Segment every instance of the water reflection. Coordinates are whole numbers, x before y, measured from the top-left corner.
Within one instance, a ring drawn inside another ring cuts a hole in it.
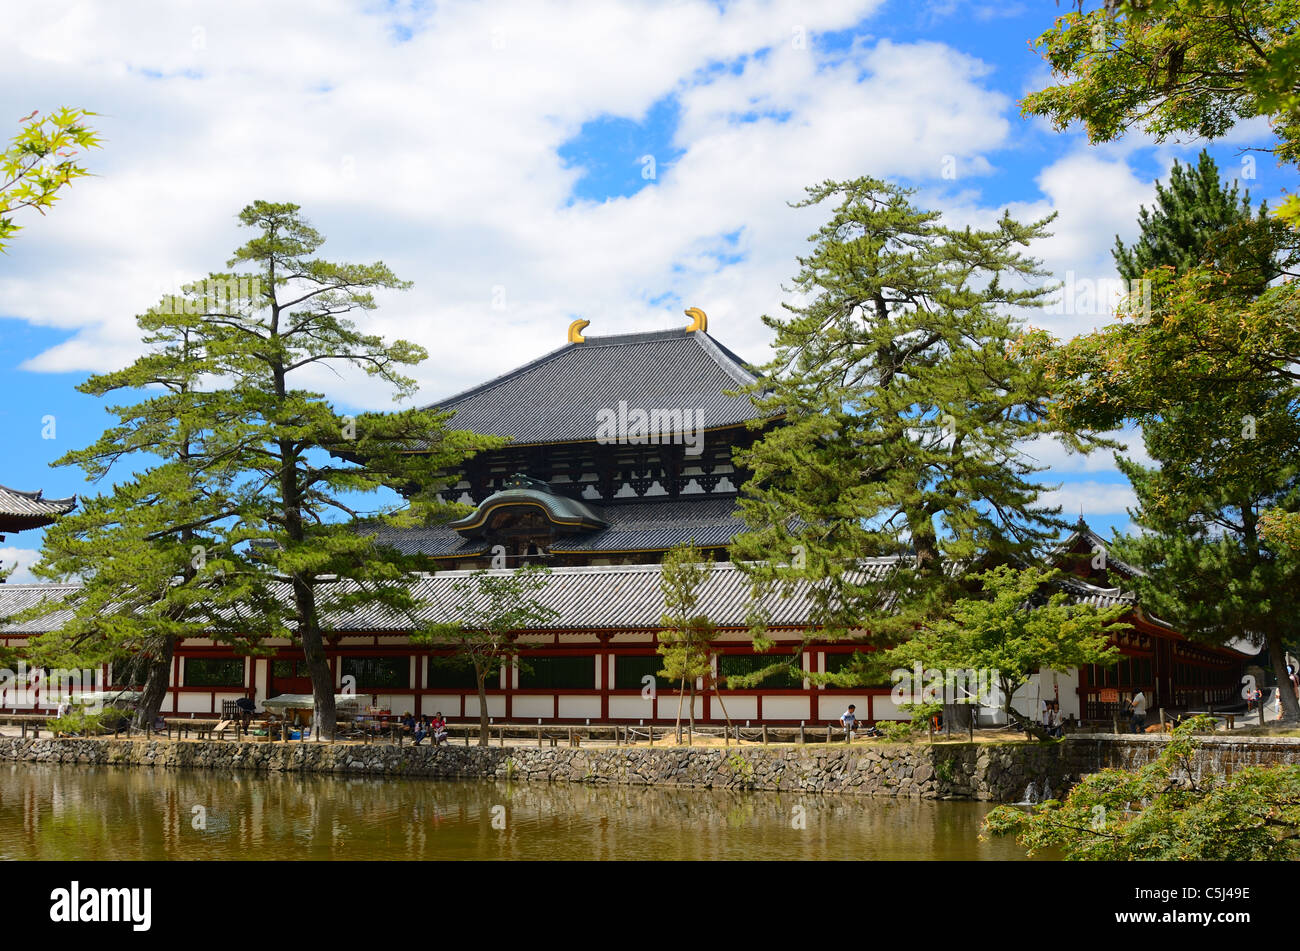
[[[660,788],[402,780],[301,774],[124,769],[110,767],[9,764],[0,767],[0,859],[108,860],[113,859],[695,859],[1017,859],[1024,855],[1011,841],[978,842],[978,823],[989,807],[978,803],[930,802],[769,793],[734,793]]]

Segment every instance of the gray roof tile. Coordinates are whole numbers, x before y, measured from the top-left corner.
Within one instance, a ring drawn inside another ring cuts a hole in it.
[[[704,332],[679,330],[589,337],[582,343],[571,343],[503,375],[434,404],[437,409],[456,411],[449,425],[455,428],[508,437],[520,444],[595,441],[601,409],[616,410],[622,400],[632,409],[703,410],[703,428],[735,425],[760,416],[748,399],[724,396],[723,392],[755,381],[754,369]]]
[[[586,504],[609,527],[585,533],[557,538],[550,549],[556,553],[659,551],[692,541],[703,547],[728,545],[745,527],[736,510],[736,496],[717,497],[693,496],[602,505]],[[451,527],[440,526],[414,529],[383,529],[378,532],[379,541],[406,553],[440,557],[477,555],[488,549],[480,539],[466,540]]]
[[[20,525],[13,531],[49,524],[59,516],[71,511],[76,506],[76,496],[60,499],[45,499],[41,490],[33,492],[24,492],[0,486],[0,517],[7,523]]]
[[[542,627],[548,630],[607,630],[660,628],[665,606],[660,586],[661,565],[646,565],[555,568],[537,599],[559,613],[556,618]],[[745,627],[753,592],[747,576],[732,563],[718,562],[700,592],[700,611],[721,627]],[[413,617],[418,623],[454,622],[467,596],[476,599],[473,589],[475,571],[446,571],[413,579],[413,595],[426,605]],[[386,608],[376,605],[325,616],[325,626],[334,631],[377,632],[411,630],[413,619],[396,615]],[[786,597],[774,593],[764,600],[773,628],[804,625],[810,613],[809,584],[801,581]],[[8,616],[43,599],[60,597],[76,589],[67,585],[0,585],[0,617]],[[1074,597],[1100,607],[1133,603],[1130,596],[1085,585]],[[33,633],[56,629],[68,616],[62,610],[38,621],[0,628],[5,633]],[[894,558],[865,560],[849,577],[859,582],[881,577],[893,567]],[[468,593],[457,589],[466,583],[471,587]],[[284,585],[282,595],[288,599],[289,591]]]

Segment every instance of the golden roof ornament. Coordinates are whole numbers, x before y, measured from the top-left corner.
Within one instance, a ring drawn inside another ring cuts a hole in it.
[[[691,307],[684,311],[685,315],[692,318],[692,323],[686,328],[688,332],[703,331],[707,332],[707,316],[705,312],[697,307]]]
[[[580,332],[590,324],[590,320],[580,319],[572,322],[568,330],[568,343],[581,343],[585,341],[585,336]]]

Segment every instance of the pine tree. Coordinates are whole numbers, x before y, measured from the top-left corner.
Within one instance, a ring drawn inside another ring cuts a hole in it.
[[[299,216],[297,205],[256,202],[241,211],[240,221],[260,233],[237,251],[228,266],[253,264],[252,272],[212,274],[164,300],[143,323],[151,352],[124,371],[90,380],[87,393],[161,385],[165,394],[114,411],[120,419],[94,446],[66,457],[101,478],[115,461],[147,453],[162,459],[47,533],[46,576],[80,575],[89,582],[76,596],[77,622],[43,644],[46,653],[84,662],[120,659],[124,651],[147,660],[146,702],[160,700],[166,685],[166,660],[178,639],[200,633],[241,640],[250,651],[267,638],[286,637],[302,645],[312,679],[317,737],[332,737],[335,728],[334,681],[324,652],[324,617],[374,604],[407,614],[417,607],[408,582],[414,560],[376,542],[374,528],[437,519],[464,510],[438,501],[437,491],[470,454],[503,441],[445,428],[449,414],[418,410],[345,416],[320,394],[295,385],[310,368],[321,364],[358,366],[407,397],[416,385],[399,370],[426,358],[424,349],[405,341],[387,342],[357,330],[349,315],[374,309],[373,289],[409,287],[383,265],[334,264],[312,257],[324,239]],[[354,499],[390,486],[407,495],[409,505],[359,512]]]
[[[171,311],[167,303],[137,318],[148,352],[123,370],[93,376],[77,389],[98,396],[134,391],[143,397],[139,402],[108,409],[118,419],[92,446],[65,454],[55,465],[79,465],[92,481],[102,481],[127,462],[150,461],[147,467],[98,496],[83,499],[81,508],[48,529],[35,574],[53,580],[81,580],[80,587],[64,598],[47,602],[28,614],[35,616],[60,608],[71,609],[73,617],[57,630],[37,637],[28,645],[27,658],[39,666],[76,666],[112,664],[116,683],[144,685],[136,722],[142,728],[152,725],[167,691],[176,644],[185,637],[204,636],[248,647],[247,630],[239,621],[250,605],[270,599],[268,580],[239,553],[244,537],[235,517],[231,474],[219,461],[232,448],[215,403],[220,397],[202,390],[202,379],[214,369],[202,337],[201,318]]]
[[[1120,321],[1073,341],[1060,352],[1051,374],[1062,390],[1054,408],[1064,423],[1111,429],[1130,421],[1140,425],[1153,468],[1119,457],[1116,463],[1133,485],[1139,505],[1130,515],[1143,532],[1115,540],[1115,555],[1147,569],[1132,583],[1146,610],[1199,639],[1221,644],[1242,638],[1265,648],[1278,682],[1286,683],[1284,644],[1296,641],[1300,611],[1300,552],[1265,542],[1265,529],[1283,527],[1300,513],[1300,414],[1293,354],[1297,353],[1294,289],[1285,284],[1261,288],[1257,275],[1292,271],[1298,263],[1295,232],[1273,225],[1257,228],[1249,207],[1237,206],[1239,226],[1254,233],[1251,258],[1262,263],[1251,278],[1216,259],[1226,245],[1194,228],[1171,230],[1158,214],[1142,219],[1157,235],[1147,246],[1165,248],[1142,277],[1150,283],[1151,313]],[[1290,690],[1281,691],[1286,719],[1300,718],[1300,705]],[[1208,239],[1209,248],[1169,246],[1173,236],[1190,243]],[[1224,221],[1224,234],[1238,227]]]
[[[906,190],[870,178],[811,187],[801,206],[836,200],[831,218],[815,235],[793,286],[804,302],[786,305],[789,317],[763,319],[776,333],[776,356],[751,394],[758,407],[782,416],[737,462],[752,473],[739,502],[749,530],[736,539],[732,556],[753,577],[759,593],[799,589],[814,601],[809,630],[819,637],[842,637],[864,629],[885,642],[905,636],[919,620],[942,612],[959,591],[951,566],[1028,554],[1066,527],[1058,511],[1038,504],[1045,487],[1032,477],[1040,469],[1019,450],[1023,442],[1053,431],[1046,417],[1050,394],[1040,362],[1050,343],[1042,332],[1025,331],[1008,310],[1038,305],[1051,288],[1009,286],[1043,274],[1022,249],[1044,234],[1049,219],[1023,225],[1005,214],[991,230],[951,229],[910,204]],[[761,599],[752,619],[756,646],[768,647]],[[1074,449],[1087,449],[1092,437],[1063,432],[1060,437]]]
[[[1196,167],[1174,162],[1167,185],[1156,182],[1156,203],[1151,211],[1144,206],[1139,211],[1140,236],[1129,248],[1117,237],[1113,254],[1119,274],[1131,284],[1156,267],[1170,267],[1180,274],[1202,264],[1233,274],[1243,293],[1258,294],[1282,272],[1272,231],[1282,225],[1269,217],[1266,202],[1260,205],[1257,213],[1253,211],[1248,190],[1239,197],[1236,183],[1226,184],[1220,179],[1218,167],[1207,151],[1201,151]]]
[[[403,339],[392,342],[359,331],[350,316],[375,309],[373,290],[410,287],[381,262],[366,265],[336,264],[312,257],[325,239],[300,216],[298,206],[257,201],[242,210],[239,221],[259,233],[235,252],[227,266],[249,265],[251,271],[211,276],[216,285],[238,289],[237,304],[204,314],[203,325],[218,373],[231,382],[221,414],[240,444],[224,463],[240,473],[236,503],[242,522],[265,543],[257,550],[271,577],[287,586],[288,598],[266,609],[257,620],[262,629],[291,628],[304,653],[313,686],[316,736],[333,737],[336,721],[333,677],[325,655],[323,617],[376,604],[398,612],[415,609],[408,576],[419,564],[392,549],[378,546],[375,534],[357,529],[356,520],[368,515],[354,508],[350,498],[391,487],[410,495],[406,511],[380,511],[372,523],[407,524],[464,510],[438,501],[436,490],[475,452],[504,444],[499,438],[445,429],[451,414],[419,409],[345,416],[320,394],[299,386],[304,374],[319,366],[359,368],[392,387],[398,400],[414,394],[415,381],[400,371],[426,358],[424,349]]]

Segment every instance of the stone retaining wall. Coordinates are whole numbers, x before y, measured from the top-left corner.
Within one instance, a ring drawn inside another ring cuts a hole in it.
[[[1038,799],[1048,790],[1058,795],[1085,774],[1107,766],[1137,766],[1155,756],[1164,742],[1158,737],[1082,736],[1055,743],[958,744],[899,744],[865,743],[849,747],[637,748],[414,747],[337,745],[308,743],[172,742],[153,740],[0,738],[0,760],[176,768],[322,772],[453,779],[489,779],[842,793],[865,795],[1014,802],[1023,800],[1032,783]],[[1231,770],[1236,765],[1261,762],[1300,762],[1300,740],[1275,739],[1220,741],[1209,738],[1201,755],[1207,768]]]

